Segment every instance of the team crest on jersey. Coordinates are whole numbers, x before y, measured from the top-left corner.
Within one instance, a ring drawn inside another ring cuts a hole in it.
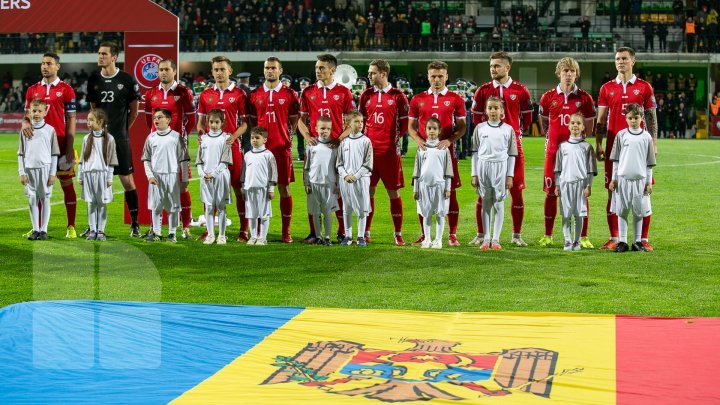
[[[159,83],[159,63],[163,60],[160,56],[153,54],[147,54],[138,59],[134,68],[134,76],[140,85],[146,88],[151,88],[155,86]]]
[[[62,96],[62,92],[60,91],[58,91],[54,94],[56,94],[56,97],[60,97]]]
[[[315,96],[313,95],[312,95],[309,97],[311,101],[314,101],[315,100]]]
[[[615,93],[616,92],[612,91],[609,93],[609,97],[614,97]]]
[[[334,95],[333,98],[335,101],[338,101],[340,97],[339,95]]]
[[[285,101],[285,99],[279,99],[278,101],[280,105],[284,105]]]
[[[389,105],[393,105],[394,104],[394,100],[390,99],[387,101],[388,106]]]
[[[368,106],[370,106],[371,102],[370,100],[367,100],[365,104],[366,108]]]
[[[639,89],[635,89],[634,91],[633,89],[633,94],[637,96],[638,94],[639,96],[640,91]]]
[[[553,108],[557,107],[558,103],[555,99],[553,102],[552,100],[551,107],[552,108]]]
[[[510,99],[514,101],[515,99],[516,101],[517,95],[515,94],[511,94],[510,97]]]
[[[124,87],[124,85],[122,84],[118,84],[117,86],[118,90],[122,90]]]
[[[444,104],[446,107],[450,106],[450,101],[444,101]]]
[[[212,96],[208,97],[208,103],[213,103],[214,100]]]
[[[258,100],[257,102],[260,106],[264,104],[264,101],[262,100]]]
[[[232,103],[236,100],[235,99],[234,97],[230,97],[229,100],[230,103]]]
[[[179,100],[180,96],[174,96],[174,100],[177,102]]]
[[[423,107],[425,103],[424,102],[420,102],[419,107],[422,108]]]
[[[580,101],[576,101],[575,104],[578,109],[581,105],[581,102]]]
[[[153,102],[157,101],[158,98],[155,94],[151,99],[152,103]]]

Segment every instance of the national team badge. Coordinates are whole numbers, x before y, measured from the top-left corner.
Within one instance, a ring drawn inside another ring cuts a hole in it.
[[[209,103],[213,103],[214,100],[212,96],[211,96],[207,98],[208,102]]]
[[[392,105],[394,104],[394,100],[390,99],[388,99],[387,102],[388,105]]]
[[[557,107],[558,103],[555,99],[553,102],[552,100],[551,107],[552,108],[553,108]]]
[[[634,91],[633,89],[633,94],[637,96],[638,95],[640,94],[640,90],[639,89],[635,89]]]
[[[315,100],[315,96],[313,95],[312,95],[309,97],[311,101],[314,101]]]
[[[424,102],[420,102],[419,106],[421,109],[424,105]]]
[[[339,95],[334,95],[333,98],[335,101],[338,101],[340,97]]]
[[[446,107],[450,106],[450,101],[444,101],[444,104]]]
[[[397,351],[367,347],[363,344],[349,341],[322,341],[309,343],[299,352],[293,356],[276,356],[273,366],[278,369],[260,385],[294,384],[336,395],[359,396],[384,402],[428,401],[434,399],[442,401],[457,401],[482,397],[500,397],[525,393],[549,400],[554,380],[561,375],[582,372],[582,369],[566,370],[556,375],[555,370],[559,353],[541,348],[521,348],[503,349],[486,353],[466,353],[455,350],[461,343],[442,340],[407,339],[408,349]]]
[[[609,97],[614,97],[615,93],[616,92],[612,91],[609,93]]]
[[[159,81],[159,63],[163,60],[160,56],[153,54],[147,54],[138,59],[134,68],[134,75],[138,83],[143,87],[150,88],[158,85]]]
[[[264,101],[262,100],[258,100],[257,102],[260,106],[264,104]]]
[[[285,101],[285,99],[279,99],[278,101],[280,105],[284,105]]]
[[[62,92],[60,91],[58,91],[54,94],[56,94],[56,97],[60,97],[62,96]]]
[[[176,102],[179,100],[180,96],[174,96],[175,103]]]
[[[153,102],[157,101],[158,98],[155,94],[151,99],[152,103]]]
[[[235,99],[234,97],[230,97],[229,100],[230,103],[232,103],[236,100]]]
[[[118,90],[122,90],[124,87],[124,85],[122,84],[118,84],[117,86]]]
[[[512,101],[516,100],[517,96],[516,94],[512,94],[511,93],[510,98]]]
[[[371,103],[369,99],[368,102],[367,100],[365,106],[368,107],[366,106],[370,106]]]
[[[575,104],[578,109],[580,107],[582,103],[580,101],[576,101]]]

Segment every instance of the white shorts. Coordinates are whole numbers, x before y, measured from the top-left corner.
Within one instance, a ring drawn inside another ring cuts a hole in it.
[[[561,214],[563,218],[576,217],[587,217],[587,200],[583,195],[585,181],[581,181],[569,182],[559,182],[560,192],[560,198]]]
[[[371,211],[369,191],[370,183],[370,177],[362,177],[353,183],[349,183],[341,179],[339,187],[345,210],[350,210],[359,217],[366,217]]]
[[[338,196],[334,191],[335,185],[311,184],[311,193],[307,195],[308,212],[313,215],[317,215],[321,214],[326,215],[332,212],[339,210],[338,201]]]
[[[272,211],[270,201],[268,198],[267,188],[256,188],[244,189],[245,199],[245,218],[250,219],[267,218],[272,217]]]
[[[219,173],[212,179],[208,181],[203,178],[200,179],[201,185],[201,200],[204,204],[219,207],[223,207],[227,204],[232,203],[230,180],[230,173],[227,169]]]
[[[611,203],[611,212],[626,219],[630,212],[636,217],[645,217],[652,214],[650,201],[650,197],[644,194],[646,183],[645,179],[633,180],[629,180],[619,177],[616,190],[613,193],[613,197]]]
[[[419,195],[419,199],[416,201],[417,211],[422,217],[427,218],[433,215],[442,216],[444,217],[449,211],[449,199],[445,198],[445,182],[432,185],[418,184]]]
[[[26,171],[28,181],[24,188],[24,192],[27,197],[34,197],[38,199],[50,198],[53,190],[53,186],[47,186],[50,170],[50,166],[48,165],[40,168],[27,168]]]
[[[180,190],[179,177],[175,172],[171,174],[156,174],[155,177],[158,182],[158,185],[149,184],[148,197],[148,208],[153,211],[160,211],[164,210],[170,213],[175,213],[181,211],[180,200]]]
[[[507,161],[493,162],[480,160],[478,163],[478,182],[477,193],[484,199],[488,198],[495,202],[503,201],[507,196],[507,189],[505,188],[507,173]]]
[[[102,203],[109,203],[114,200],[112,186],[108,187],[107,184],[107,172],[103,171],[90,171],[83,173],[82,199],[89,203],[93,203],[97,204]]]

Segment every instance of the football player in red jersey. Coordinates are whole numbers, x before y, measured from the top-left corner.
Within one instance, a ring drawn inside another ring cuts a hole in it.
[[[651,135],[657,154],[657,131],[656,102],[652,86],[647,82],[636,77],[633,73],[633,67],[635,63],[635,51],[627,46],[616,49],[615,58],[615,64],[618,74],[615,80],[606,83],[601,87],[598,99],[598,107],[596,131],[596,151],[598,160],[605,160],[605,187],[607,188],[612,178],[612,163],[609,159],[616,133],[628,127],[624,114],[625,108],[628,104],[635,103],[643,107],[645,111],[645,119],[644,126]],[[610,212],[610,202],[613,194],[609,191],[606,209],[610,234],[610,239],[599,249],[606,250],[613,250],[617,247],[618,229],[618,220],[616,215]],[[653,250],[648,241],[649,226],[651,216],[643,217],[642,236],[642,243],[646,250],[651,251]],[[605,148],[602,147],[603,137],[607,138]]]
[[[315,66],[316,84],[308,87],[302,92],[300,103],[300,118],[298,122],[298,129],[309,146],[317,143],[316,123],[319,116],[329,116],[332,121],[331,142],[335,145],[339,145],[340,141],[349,135],[349,130],[344,130],[344,124],[343,115],[355,109],[351,90],[337,83],[333,78],[337,65],[337,60],[332,54],[318,55]],[[343,210],[339,209],[336,213],[338,224],[337,238],[340,242],[344,237]],[[311,214],[309,218],[311,233],[302,241],[306,243],[315,243],[315,231]],[[342,207],[340,200],[338,205]]]
[[[188,144],[188,137],[196,125],[196,117],[193,102],[194,97],[190,89],[175,80],[176,64],[173,59],[165,59],[158,64],[160,84],[156,87],[149,89],[143,97],[146,122],[151,131],[155,130],[154,126],[153,113],[156,109],[161,108],[169,110],[172,114],[171,128],[180,134],[186,148]],[[181,191],[180,191],[182,231],[182,239],[188,239],[193,238],[190,232],[191,212],[191,197],[185,182],[180,182]],[[191,178],[190,170],[188,170],[188,178]]]
[[[421,150],[425,149],[425,125],[428,119],[435,118],[439,120],[441,125],[440,141],[437,147],[441,149],[450,148],[452,160],[454,176],[451,187],[450,205],[448,213],[449,225],[449,246],[460,246],[456,235],[459,218],[459,209],[455,189],[461,186],[457,162],[453,149],[454,143],[466,133],[466,115],[465,102],[457,93],[449,91],[446,86],[448,78],[448,65],[441,61],[433,61],[427,66],[428,78],[431,87],[426,91],[415,94],[410,103],[408,133]],[[420,245],[425,238],[422,232],[420,238],[412,244]],[[422,216],[418,216],[422,229],[423,221]]]
[[[293,242],[290,231],[290,226],[292,214],[292,197],[290,193],[290,183],[295,181],[291,155],[292,135],[295,131],[298,119],[299,99],[297,93],[288,86],[284,85],[279,79],[283,72],[281,61],[275,57],[268,57],[264,63],[264,74],[265,82],[250,93],[248,108],[248,114],[254,126],[263,126],[268,132],[266,147],[274,155],[278,170],[277,183],[280,194],[280,209],[282,217],[282,242],[289,243]]]
[[[517,138],[518,155],[516,160],[513,186],[510,190],[511,200],[511,211],[513,232],[511,243],[518,246],[528,246],[521,237],[521,232],[524,213],[524,205],[522,191],[525,187],[524,176],[524,154],[522,148],[522,134],[528,133],[532,122],[532,99],[528,90],[524,85],[512,79],[509,74],[513,58],[506,52],[495,52],[490,57],[490,73],[493,80],[484,84],[478,88],[475,94],[472,108],[474,125],[487,120],[485,113],[485,104],[488,97],[493,96],[500,98],[503,102],[505,113],[504,122],[512,126]],[[483,235],[481,211],[482,201],[479,196],[476,211],[477,235]],[[474,239],[470,243],[474,243],[478,240]]]
[[[372,85],[361,94],[359,101],[359,110],[364,118],[364,126],[366,134],[371,141],[374,155],[373,160],[374,164],[370,184],[370,201],[372,209],[367,219],[365,237],[366,242],[370,242],[370,229],[375,211],[374,198],[378,182],[382,179],[390,200],[390,209],[394,227],[394,237],[396,245],[401,246],[405,244],[401,234],[403,217],[402,200],[398,190],[404,187],[404,182],[399,144],[400,137],[407,131],[409,104],[407,99],[402,91],[392,87],[388,80],[390,66],[387,61],[379,59],[371,61],[368,70],[368,77]]]
[[[71,86],[59,79],[58,74],[60,67],[60,59],[58,55],[53,53],[45,53],[42,58],[40,70],[41,69],[42,80],[28,88],[26,95],[26,101],[25,106],[26,114],[23,121],[21,132],[28,137],[32,137],[32,127],[30,119],[30,103],[36,99],[43,99],[47,106],[47,114],[44,121],[51,125],[55,130],[61,153],[60,159],[64,157],[65,163],[57,172],[64,195],[64,202],[66,207],[67,223],[66,238],[76,238],[75,222],[76,212],[76,194],[73,183],[75,158],[75,152],[73,147],[76,123],[76,98],[75,93]]]
[[[576,81],[580,76],[580,68],[578,62],[570,57],[566,57],[557,62],[555,73],[559,80],[559,84],[542,95],[539,104],[539,124],[541,133],[545,133],[546,139],[543,190],[546,194],[544,206],[545,220],[545,234],[538,243],[542,246],[549,246],[553,244],[552,236],[558,205],[558,198],[555,194],[555,164],[556,154],[561,143],[568,141],[570,135],[569,126],[570,116],[579,112],[584,116],[585,138],[592,135],[595,118],[595,111],[594,102],[591,96],[576,85]],[[584,217],[580,243],[583,248],[594,248],[587,236],[588,216]]]
[[[215,83],[212,88],[208,88],[201,93],[198,100],[198,117],[197,127],[198,135],[201,136],[207,132],[207,115],[211,109],[219,109],[225,112],[225,119],[223,131],[231,135],[228,139],[233,157],[233,163],[230,168],[231,178],[231,184],[235,192],[237,210],[240,220],[240,230],[237,241],[248,241],[248,223],[245,217],[245,205],[242,198],[240,181],[243,158],[239,139],[245,132],[248,126],[245,120],[247,99],[245,92],[230,81],[232,69],[230,60],[224,56],[217,56],[212,59],[212,73]]]

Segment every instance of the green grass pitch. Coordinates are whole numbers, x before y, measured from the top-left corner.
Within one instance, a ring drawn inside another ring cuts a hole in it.
[[[2,187],[0,249],[0,306],[22,301],[45,299],[103,299],[289,306],[402,309],[436,311],[547,311],[674,316],[720,316],[720,235],[716,228],[720,178],[720,142],[703,140],[660,140],[650,239],[656,252],[618,254],[593,250],[565,253],[560,246],[562,235],[559,217],[556,222],[554,248],[541,248],[535,243],[544,234],[542,181],[543,139],[525,138],[526,176],[524,238],[531,246],[519,248],[509,246],[511,224],[508,208],[503,231],[504,251],[485,252],[465,244],[475,233],[475,192],[469,185],[469,160],[459,163],[464,185],[458,192],[461,219],[458,234],[464,246],[431,251],[393,245],[388,199],[382,186],[378,190],[371,245],[366,248],[333,246],[323,247],[279,243],[280,221],[278,202],[274,202],[268,246],[247,246],[233,241],[224,246],[207,246],[195,241],[150,244],[128,237],[128,226],[122,223],[123,196],[117,193],[115,202],[109,205],[108,243],[64,239],[65,216],[60,187],[55,187],[48,242],[29,242],[20,236],[30,229],[27,203],[17,176],[17,135],[0,135],[0,183]],[[590,239],[598,247],[608,238],[605,216],[606,193],[598,176],[591,199]],[[301,181],[293,184],[294,210],[292,229],[296,242],[309,233]],[[405,216],[403,237],[411,243],[420,233],[410,186],[402,191]],[[201,213],[197,180],[191,183],[194,217]],[[79,200],[77,220],[79,232],[86,226],[86,204]],[[408,185],[414,157],[413,149],[403,161]],[[233,223],[227,235],[238,234],[235,206],[227,207]],[[296,163],[296,178],[301,179],[300,165]],[[114,190],[122,192],[117,179]]]

